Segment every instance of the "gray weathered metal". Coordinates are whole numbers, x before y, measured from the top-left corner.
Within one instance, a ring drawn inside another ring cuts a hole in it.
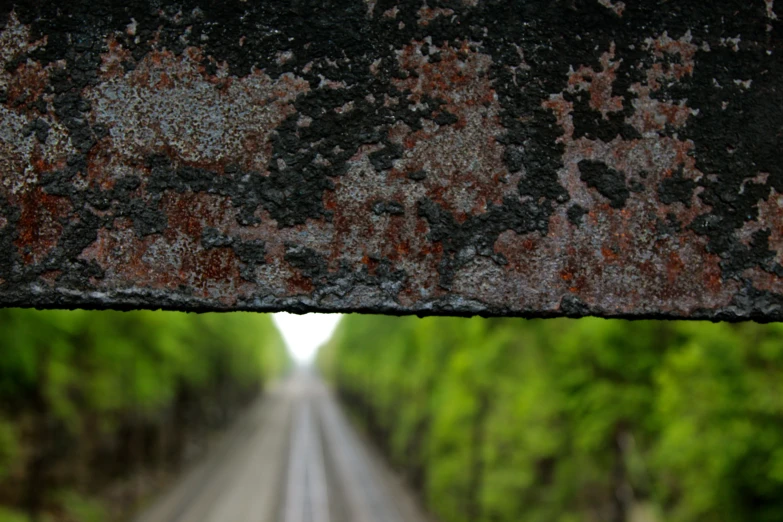
[[[642,316],[772,320],[783,319],[783,33],[773,0],[664,1],[560,0],[269,0],[102,0],[57,2],[42,0],[0,4],[0,306],[359,311],[435,314]]]

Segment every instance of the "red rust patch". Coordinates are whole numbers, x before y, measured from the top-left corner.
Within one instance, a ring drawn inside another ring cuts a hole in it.
[[[82,254],[82,258],[95,261],[107,272],[103,281],[121,287],[123,282],[129,281],[153,288],[177,290],[183,287],[190,288],[195,296],[205,298],[216,298],[228,307],[236,302],[240,289],[246,286],[240,277],[240,263],[232,249],[228,248],[205,249],[201,244],[201,235],[205,222],[215,228],[229,230],[235,220],[235,213],[228,198],[201,193],[190,193],[182,194],[167,192],[162,199],[160,208],[167,216],[168,226],[163,234],[154,234],[139,238],[130,219],[115,219],[113,229],[99,229],[97,240]]]
[[[489,78],[490,57],[477,52],[465,41],[453,46],[432,47],[426,56],[422,54],[422,42],[415,42],[404,47],[398,54],[400,66],[411,73],[409,78],[392,80],[401,91],[410,92],[409,99],[417,104],[426,99],[436,99],[444,103],[433,113],[436,120],[440,112],[455,116],[454,124],[437,125],[430,120],[423,120],[423,129],[414,132],[402,125],[394,126],[389,136],[391,140],[401,144],[407,151],[398,169],[391,170],[390,178],[403,180],[409,172],[424,170],[429,175],[418,184],[426,191],[426,197],[436,202],[453,215],[458,222],[463,222],[472,216],[486,212],[489,204],[501,204],[505,196],[516,195],[515,176],[508,176],[502,157],[503,149],[494,139],[504,131],[500,123],[497,97]]]
[[[50,270],[45,272],[40,275],[40,279],[46,283],[50,287],[54,287],[58,278],[63,274],[62,270]]]
[[[48,71],[38,62],[29,61],[19,65],[16,70],[9,78],[9,82],[7,88],[7,102],[9,107],[16,107],[23,104],[28,104],[37,100],[41,95],[48,84],[49,78]]]
[[[574,92],[580,90],[586,90],[590,96],[589,104],[592,109],[600,112],[605,120],[608,113],[621,111],[623,106],[621,97],[612,95],[612,86],[616,78],[616,72],[620,66],[620,62],[615,61],[615,46],[613,42],[609,51],[602,54],[600,61],[603,70],[595,72],[591,67],[580,66],[577,71],[570,73],[568,81],[568,92]]]
[[[110,37],[107,44],[108,48],[108,52],[101,54],[101,65],[99,69],[99,74],[102,80],[106,81],[124,76],[125,70],[122,63],[132,59],[132,53],[126,49],[115,38]]]
[[[309,294],[313,292],[315,288],[311,278],[306,277],[299,273],[296,273],[287,278],[287,284],[290,294]]]
[[[14,243],[26,264],[40,263],[56,245],[61,235],[63,227],[58,220],[68,217],[72,207],[70,202],[67,198],[45,194],[41,188],[36,188],[21,195],[19,204],[21,211],[18,227],[18,236]]]

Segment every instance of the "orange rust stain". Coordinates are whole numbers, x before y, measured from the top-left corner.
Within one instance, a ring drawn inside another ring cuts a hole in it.
[[[716,272],[712,272],[707,274],[706,283],[705,281],[707,287],[711,292],[716,293],[720,291],[722,286],[721,278],[720,273]]]
[[[742,276],[746,278],[759,290],[776,293],[783,293],[783,281],[776,275],[757,267],[756,267],[743,270]]]
[[[369,256],[365,255],[361,261],[368,269],[368,273],[371,275],[375,275],[376,270],[380,264],[378,260],[374,258],[370,258]]]
[[[58,277],[62,274],[62,270],[51,270],[44,272],[40,275],[40,279],[46,282],[49,286],[53,287]]]
[[[161,65],[163,62],[163,53],[159,51],[153,51],[151,52],[150,53],[149,58],[152,63],[157,66]]]
[[[453,49],[446,47],[437,49],[441,56],[440,61],[436,63],[430,62],[420,55],[416,45],[407,45],[403,50],[400,60],[401,65],[405,68],[411,70],[418,70],[419,76],[396,82],[412,90],[411,98],[416,101],[420,100],[423,95],[431,95],[435,93],[447,100],[451,100],[454,90],[468,85],[474,81],[474,76],[472,72],[463,70],[464,66],[457,54]]]
[[[288,292],[292,294],[297,292],[302,293],[312,293],[314,290],[314,286],[312,280],[309,278],[299,274],[295,274],[297,275],[292,276],[287,279],[288,283]]]
[[[124,76],[125,72],[122,63],[132,57],[132,53],[123,47],[121,43],[117,41],[115,37],[110,37],[107,46],[109,50],[101,55],[100,75],[103,80],[107,80]]]
[[[441,242],[437,242],[430,245],[426,245],[422,247],[421,252],[424,256],[434,254],[438,255],[443,253],[443,247]]]
[[[150,75],[149,70],[145,69],[140,71],[134,71],[134,73],[131,77],[130,85],[137,87],[148,87]]]
[[[33,102],[41,95],[48,84],[48,73],[39,62],[26,62],[19,65],[14,73],[10,77],[6,91],[8,106],[13,107],[19,104]]]
[[[162,72],[160,78],[155,87],[159,89],[166,89],[174,87],[174,83],[166,72]]]
[[[97,143],[88,153],[87,158],[87,179],[90,186],[99,188],[103,190],[110,190],[115,185],[116,181],[112,176],[112,170],[110,166],[113,154],[111,150],[111,145],[107,137]]]
[[[395,248],[396,252],[404,256],[409,254],[410,250],[410,246],[408,242],[406,241],[396,245]]]
[[[205,250],[200,246],[204,223],[209,223],[219,229],[225,228],[233,215],[230,202],[225,197],[198,193],[186,193],[182,194],[167,192],[162,199],[160,207],[167,217],[167,227],[162,234],[164,239],[171,245],[179,245],[187,251],[181,253],[177,276],[173,278],[167,276],[163,284],[170,286],[175,283],[180,284],[188,284],[201,291],[204,296],[209,295],[211,282],[219,281],[224,282],[240,280],[239,261],[231,248],[218,248]],[[147,248],[140,248],[142,253]]]
[[[610,248],[606,247],[602,247],[601,250],[602,254],[606,262],[612,262],[617,260],[619,256]]]
[[[169,193],[165,196],[163,201],[168,219],[168,226],[164,235],[170,240],[175,240],[178,233],[183,233],[190,237],[196,238],[200,238],[203,228],[203,222],[208,220],[208,216],[202,215],[195,211],[198,207],[197,197],[194,193],[174,194]]]
[[[402,180],[406,178],[408,173],[413,172],[419,169],[413,169],[401,170],[395,167],[393,167],[389,172],[387,178],[389,181],[394,180]]]
[[[671,252],[666,266],[667,270],[667,276],[669,283],[673,283],[677,278],[683,270],[685,268],[685,264],[677,253],[678,252]]]
[[[18,225],[18,236],[14,244],[20,251],[25,263],[29,264],[42,261],[48,252],[56,246],[63,228],[58,220],[67,216],[71,208],[71,204],[67,198],[45,194],[41,188],[37,188],[24,194],[20,200],[21,213]]]
[[[203,289],[208,283],[216,281],[227,282],[235,280],[238,274],[237,261],[235,254],[230,248],[217,248],[199,252],[196,255],[184,257],[180,272],[184,280],[190,275],[195,275],[195,287]]]
[[[61,168],[65,167],[65,161],[61,160],[56,163],[49,162],[43,159],[41,149],[37,146],[31,151],[30,158],[30,162],[36,174],[40,174],[52,171]]]

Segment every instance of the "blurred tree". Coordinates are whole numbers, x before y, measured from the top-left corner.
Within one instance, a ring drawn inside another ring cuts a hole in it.
[[[108,520],[98,492],[109,483],[149,468],[163,470],[180,462],[188,439],[204,435],[210,429],[224,425],[259,392],[263,383],[286,368],[287,360],[284,343],[268,316],[245,313],[200,315],[165,312],[124,312],[44,311],[0,309],[0,503],[9,509],[0,513],[0,520],[26,520],[16,513],[26,513],[33,522],[40,520],[43,513],[73,522]],[[137,491],[129,491],[129,506],[134,503]]]
[[[393,463],[406,470],[431,510],[444,522],[591,521],[621,522],[666,521],[682,522],[783,521],[783,326],[606,320],[419,319],[351,315],[346,318],[319,356],[320,364],[349,407],[383,447]]]

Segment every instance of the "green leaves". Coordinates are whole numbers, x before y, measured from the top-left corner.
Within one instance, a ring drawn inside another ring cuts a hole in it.
[[[348,316],[319,357],[326,374],[332,378],[348,404],[397,463],[419,478],[428,507],[445,522],[636,520],[687,522],[783,520],[783,326],[778,325],[602,320],[425,319]]]
[[[204,425],[220,424],[253,396],[264,382],[278,374],[289,364],[284,343],[268,315],[247,313],[219,314],[194,314],[140,311],[134,312],[45,311],[0,309],[0,489],[16,493],[0,496],[0,502],[51,505],[70,514],[68,520],[97,521],[104,519],[100,505],[93,497],[96,488],[106,486],[101,477],[117,478],[155,459],[175,462],[189,431],[204,431]],[[36,503],[24,497],[23,491],[36,490]],[[64,493],[51,494],[53,486],[59,486]],[[94,478],[92,483],[82,483],[82,477]]]
[[[0,480],[6,477],[9,470],[19,458],[19,444],[15,427],[12,423],[1,417],[0,418]]]

